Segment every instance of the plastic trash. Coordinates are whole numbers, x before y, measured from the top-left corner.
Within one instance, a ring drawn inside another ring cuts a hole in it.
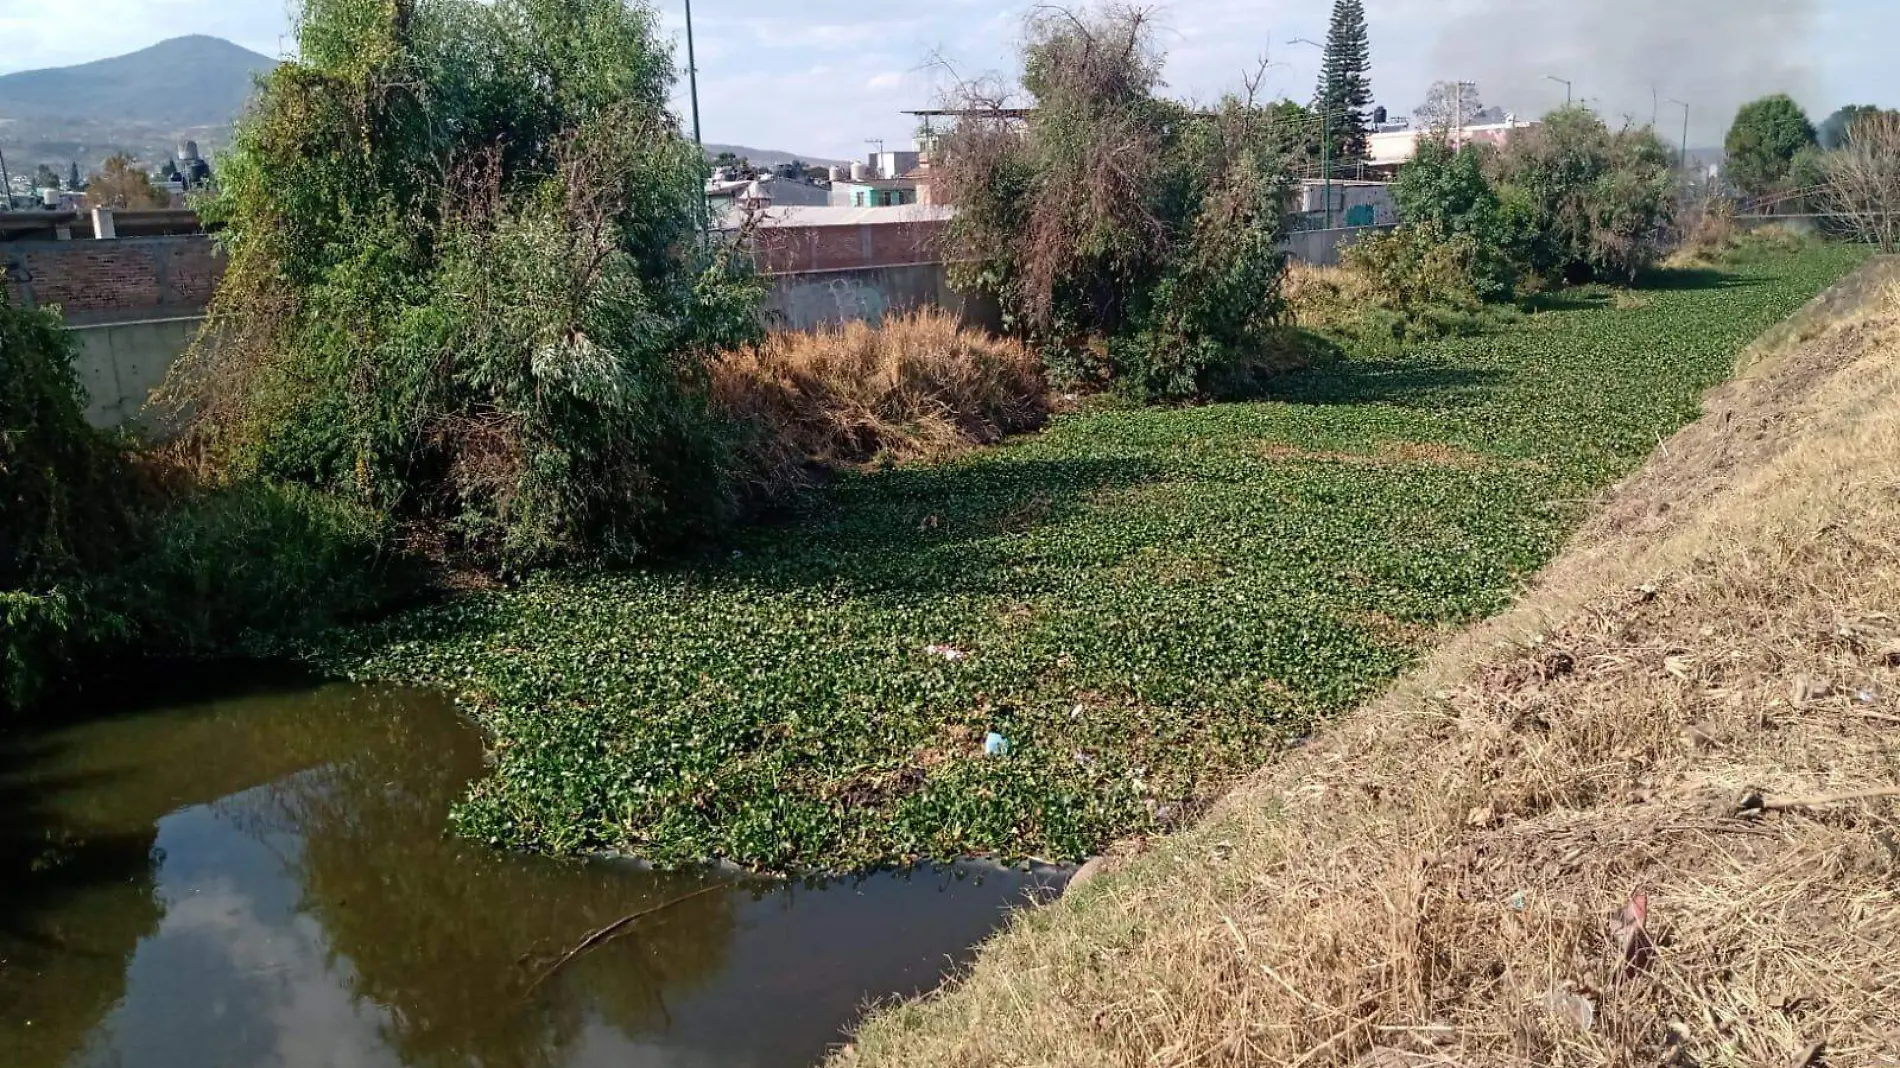
[[[987,734],[984,744],[985,755],[993,757],[1010,755],[1011,743],[1006,737],[999,733],[992,731]]]
[[[961,661],[969,655],[963,651],[948,645],[933,644],[926,647],[926,652],[930,655],[940,657],[951,662]]]

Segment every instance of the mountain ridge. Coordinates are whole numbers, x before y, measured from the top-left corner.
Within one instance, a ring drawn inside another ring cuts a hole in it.
[[[86,172],[95,171],[108,156],[122,152],[153,168],[172,155],[178,143],[194,139],[207,159],[230,143],[233,125],[249,100],[257,77],[273,69],[278,61],[216,36],[193,34],[167,39],[130,53],[73,65],[0,74],[0,147],[13,171],[30,173],[42,163],[63,174],[74,161]],[[728,149],[766,168],[795,159],[822,167],[838,161],[779,150],[707,144],[708,158]]]

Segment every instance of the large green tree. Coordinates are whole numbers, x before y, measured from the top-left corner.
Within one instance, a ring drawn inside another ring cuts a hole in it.
[[[1846,146],[1851,127],[1862,118],[1882,114],[1883,109],[1872,105],[1848,105],[1837,110],[1821,123],[1817,131],[1820,149],[1831,152],[1837,151]]]
[[[707,413],[702,382],[709,353],[751,336],[759,297],[727,244],[703,238],[705,160],[670,110],[674,63],[649,4],[612,0],[305,0],[298,23],[299,58],[274,68],[243,121],[206,218],[220,224],[230,264],[195,357],[182,371],[197,413],[196,436],[230,472],[314,485],[419,526],[465,560],[512,571],[559,559],[628,556],[715,519],[723,509],[724,429]]]
[[[1372,100],[1369,30],[1362,0],[1336,0],[1334,7],[1317,93],[1318,109],[1331,126],[1332,161],[1354,162],[1364,159],[1368,152],[1369,110]]]
[[[1785,188],[1796,157],[1804,150],[1817,144],[1817,131],[1801,107],[1787,94],[1777,94],[1747,104],[1739,112],[1726,138],[1727,172],[1730,181],[1743,192],[1752,196],[1760,196]]]

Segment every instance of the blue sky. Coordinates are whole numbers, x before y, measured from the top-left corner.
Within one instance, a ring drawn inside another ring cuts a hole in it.
[[[1486,101],[1532,115],[1562,101],[1564,89],[1542,75],[1561,74],[1607,114],[1649,122],[1654,96],[1689,100],[1696,144],[1718,143],[1737,103],[1768,92],[1788,90],[1818,115],[1848,101],[1900,106],[1900,75],[1886,53],[1900,32],[1900,0],[1366,0],[1373,42],[1375,93],[1395,113],[1410,112],[1435,78],[1479,80]],[[706,140],[840,157],[861,155],[868,138],[907,143],[913,124],[899,111],[935,103],[948,77],[931,60],[945,56],[965,75],[1008,70],[1028,3],[961,0],[871,5],[860,0],[696,0],[694,13]],[[100,59],[185,33],[216,34],[272,56],[290,47],[285,0],[87,0],[82,10],[43,0],[0,0],[0,72]],[[1323,37],[1330,6],[1325,0],[1170,0],[1157,5],[1171,94],[1213,99],[1267,52],[1275,62],[1267,87],[1300,100],[1311,95],[1318,52],[1284,43],[1294,37]],[[667,33],[680,33],[682,0],[659,3]],[[1661,125],[1677,131],[1681,112],[1662,105]]]

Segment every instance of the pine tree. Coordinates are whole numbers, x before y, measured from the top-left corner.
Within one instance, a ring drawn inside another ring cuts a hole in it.
[[[1354,162],[1367,158],[1368,111],[1372,102],[1369,35],[1363,0],[1336,0],[1317,94],[1318,108],[1328,119],[1332,132],[1332,160]]]
[[[75,192],[80,191],[84,188],[77,162],[73,161],[70,167],[66,190]]]

